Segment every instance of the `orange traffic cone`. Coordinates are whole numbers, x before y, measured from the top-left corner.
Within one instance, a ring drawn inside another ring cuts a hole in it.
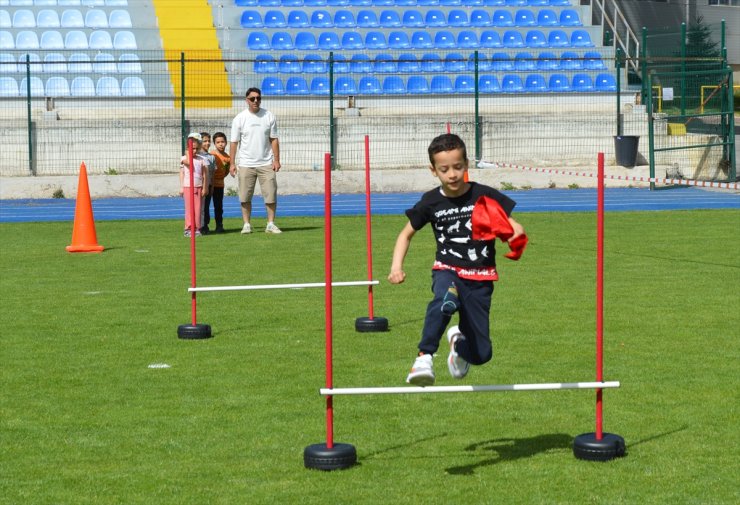
[[[74,226],[72,237],[72,244],[66,247],[67,252],[102,252],[104,247],[97,244],[97,240],[95,228],[87,175],[86,167],[83,161],[80,168],[80,172],[78,184],[78,191],[75,210]]]

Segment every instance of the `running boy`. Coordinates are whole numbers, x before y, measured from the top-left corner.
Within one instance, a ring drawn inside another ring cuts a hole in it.
[[[193,155],[193,186],[191,189],[190,178],[190,165],[187,153],[181,159],[180,172],[180,194],[184,196],[185,210],[185,227],[184,234],[186,238],[191,236],[191,226],[195,224],[195,235],[200,236],[201,217],[202,209],[202,197],[208,193],[209,183],[208,165],[202,158]],[[187,137],[193,140],[193,151],[197,152],[200,148],[202,141],[200,133],[192,133]],[[193,195],[194,205],[194,212],[191,209],[191,194]],[[192,223],[191,217],[194,213],[195,219],[195,223]]]
[[[209,179],[209,190],[204,199],[202,222],[202,227],[200,231],[204,234],[208,234],[210,231],[209,227],[210,219],[210,208],[211,196],[213,192],[214,176],[216,168],[215,161],[215,157],[209,151],[211,143],[211,135],[207,132],[201,132],[202,143],[197,155],[207,163]]]
[[[453,378],[462,379],[468,372],[470,364],[481,365],[492,359],[492,347],[489,331],[489,317],[493,283],[498,278],[495,266],[494,240],[473,240],[472,235],[472,219],[474,206],[480,197],[485,196],[497,202],[504,211],[513,232],[508,244],[524,234],[524,228],[509,216],[515,205],[514,201],[493,188],[473,182],[465,182],[464,176],[468,169],[468,161],[465,144],[456,134],[446,134],[435,137],[428,149],[431,173],[440,180],[441,186],[425,193],[412,209],[405,211],[409,220],[398,236],[394,249],[389,281],[395,285],[404,282],[406,274],[403,270],[403,263],[413,237],[418,230],[431,223],[437,246],[436,258],[432,268],[432,283],[433,299],[428,305],[417,357],[405,382],[419,386],[431,386],[435,380],[432,364],[432,356],[438,349],[440,340],[454,313],[459,312],[459,326],[452,326],[447,333],[450,350],[448,357],[448,368]]]
[[[210,153],[215,159],[215,170],[213,174],[212,189],[212,197],[214,209],[214,216],[216,224],[215,233],[224,233],[223,222],[223,208],[224,188],[225,186],[224,179],[229,170],[230,158],[226,150],[227,140],[226,135],[222,132],[216,132],[213,136],[214,149]],[[205,222],[206,227],[209,223]]]

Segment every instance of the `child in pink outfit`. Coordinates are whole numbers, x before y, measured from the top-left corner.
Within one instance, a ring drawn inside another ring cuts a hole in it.
[[[208,194],[209,182],[209,175],[207,162],[201,158],[194,155],[199,151],[202,141],[200,134],[196,133],[191,133],[187,139],[193,139],[193,186],[191,189],[190,178],[190,165],[187,153],[182,157],[180,169],[180,194],[183,194],[185,205],[185,229],[184,234],[187,238],[191,236],[193,211],[194,210],[195,224],[195,236],[200,236],[202,204],[204,195]],[[191,208],[191,203],[194,199],[194,209]]]

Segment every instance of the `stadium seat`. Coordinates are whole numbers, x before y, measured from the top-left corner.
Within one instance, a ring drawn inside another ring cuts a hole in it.
[[[318,9],[312,12],[310,23],[312,27],[317,28],[328,28],[333,26],[333,23],[331,15],[327,10]]]
[[[122,96],[129,97],[142,97],[146,96],[146,89],[143,81],[140,77],[136,76],[129,76],[122,80],[121,87],[121,92]]]
[[[108,31],[101,30],[97,30],[90,33],[89,41],[89,45],[90,49],[103,50],[110,50],[114,49],[114,44]]]
[[[368,6],[372,5],[372,0],[350,0],[349,5],[357,7],[358,6]]]
[[[362,10],[358,12],[356,20],[358,27],[363,28],[374,28],[379,26],[379,22],[377,16],[375,12],[371,10]]]
[[[503,76],[502,80],[501,85],[502,92],[507,93],[519,93],[524,91],[524,86],[520,77],[520,76],[513,74],[508,74]]]
[[[119,73],[142,73],[142,69],[141,65],[140,60],[137,54],[129,53],[124,53],[119,56],[117,67]]]
[[[492,75],[481,75],[479,78],[479,93],[501,93],[501,87],[498,80],[496,76]]]
[[[349,0],[327,0],[327,5],[330,6],[348,6],[349,4]]]
[[[318,48],[325,50],[335,50],[341,48],[340,40],[336,32],[323,32],[319,34],[318,43]]]
[[[499,35],[496,31],[492,30],[486,30],[481,33],[480,38],[480,46],[484,48],[502,48],[503,44]]]
[[[128,0],[105,0],[105,5],[108,6],[115,6],[117,7],[121,6],[125,7],[128,6]]]
[[[61,24],[59,16],[56,10],[47,9],[43,9],[38,12],[36,20],[37,27],[42,28],[57,28],[61,27]]]
[[[335,94],[346,95],[357,95],[357,90],[354,79],[350,77],[339,77],[335,82],[335,88],[334,90]]]
[[[266,50],[270,49],[269,39],[266,34],[262,32],[254,32],[254,31],[249,34],[247,41],[247,48],[251,50]]]
[[[594,87],[592,79],[588,74],[582,73],[576,73],[573,77],[571,86],[573,91],[578,92],[589,92],[594,91]]]
[[[490,15],[486,10],[480,9],[476,9],[471,12],[470,19],[470,25],[474,27],[488,27],[492,25],[492,21]]]
[[[582,62],[580,56],[576,53],[572,51],[563,51],[560,56],[560,64],[559,66],[561,70],[578,70],[582,69]]]
[[[91,7],[101,7],[105,5],[105,0],[81,0],[81,4],[82,6]]]
[[[460,75],[455,78],[454,87],[455,93],[475,93],[475,80],[473,76],[465,75]]]
[[[422,76],[415,75],[409,77],[407,83],[406,88],[408,93],[413,94],[428,94],[430,91],[428,83],[426,78]]]
[[[284,14],[279,10],[269,10],[264,13],[264,19],[263,21],[266,28],[282,28],[287,27],[287,21]]]
[[[616,79],[613,75],[609,74],[602,73],[597,75],[595,79],[594,85],[594,89],[597,91],[606,92],[617,91]]]
[[[302,69],[303,73],[326,73],[328,70],[328,66],[326,62],[322,57],[316,54],[309,54],[304,57],[303,62]]]
[[[305,28],[310,26],[310,20],[307,13],[301,10],[292,10],[288,13],[287,22],[288,26],[292,28]]]
[[[525,42],[522,35],[519,31],[511,30],[506,30],[503,36],[502,40],[504,47],[511,48],[518,48],[525,47]]]
[[[559,20],[560,26],[582,26],[582,23],[578,14],[576,10],[572,9],[563,9],[560,13]]]
[[[492,70],[497,71],[510,71],[514,69],[514,64],[510,56],[506,53],[501,52],[497,52],[492,55],[492,62],[491,66]]]
[[[353,73],[364,74],[371,73],[373,66],[371,60],[369,56],[365,54],[354,54],[350,59],[350,71]]]
[[[417,10],[413,9],[409,9],[404,12],[402,20],[402,24],[404,27],[413,28],[421,27],[425,26],[424,18],[421,13]]]
[[[538,12],[537,21],[537,25],[542,27],[557,26],[559,25],[559,18],[553,10],[547,9],[543,9]]]
[[[548,36],[548,46],[552,48],[556,48],[569,47],[570,43],[567,35],[564,31],[560,30],[551,30]]]
[[[0,74],[15,73],[17,72],[17,62],[15,58],[12,54],[8,53],[0,53]]]
[[[504,6],[505,4],[505,0],[484,0],[484,1],[483,5],[488,6]]]
[[[44,58],[43,72],[51,74],[54,73],[67,73],[68,69],[65,58],[62,54],[58,53],[47,53]]]
[[[570,0],[549,0],[549,5],[554,6],[569,6],[571,5]]]
[[[527,32],[526,38],[526,42],[527,47],[532,47],[536,48],[547,47],[548,43],[547,39],[543,32],[539,30],[531,30]]]
[[[416,0],[416,4],[420,6],[434,6],[439,5],[439,0]]]
[[[382,53],[375,56],[372,71],[372,72],[379,73],[393,73],[397,72],[397,65],[391,55],[386,53]]]
[[[66,97],[70,96],[70,89],[69,84],[66,78],[57,76],[53,76],[48,79],[46,83],[45,90],[45,96],[50,97]]]
[[[446,72],[465,72],[467,65],[467,60],[462,54],[458,53],[449,53],[445,56],[444,63],[444,68]]]
[[[411,43],[406,32],[400,31],[392,31],[388,37],[388,47],[395,50],[406,49],[411,48]]]
[[[462,5],[462,0],[439,0],[439,5],[446,6],[453,6]]]
[[[529,27],[537,25],[537,21],[532,11],[525,9],[521,9],[516,12],[515,19],[515,25],[521,27]]]
[[[342,28],[352,28],[357,26],[353,13],[350,11],[345,9],[341,9],[336,11],[333,22],[335,27]]]
[[[401,53],[398,58],[398,71],[401,73],[417,73],[421,71],[421,65],[416,55],[408,53]]]
[[[381,27],[386,28],[394,28],[402,26],[402,22],[400,17],[398,13],[394,10],[389,9],[385,9],[380,12],[379,17],[379,22]]]
[[[558,57],[554,53],[550,52],[541,52],[538,57],[537,62],[537,70],[555,70],[559,69],[560,62]]]
[[[291,54],[281,55],[278,62],[278,68],[280,73],[301,73],[302,70],[301,65],[297,57]]]
[[[291,95],[306,95],[310,94],[309,88],[307,82],[303,77],[294,76],[289,78],[286,82],[285,89],[286,94]]]
[[[76,9],[63,10],[60,21],[61,27],[66,28],[84,28],[84,19],[80,11]]]
[[[478,53],[478,72],[488,72],[492,70],[492,64],[491,60],[486,57],[483,53]],[[468,63],[467,68],[470,72],[475,70],[475,53],[472,53],[468,59]]]
[[[515,70],[527,72],[531,71],[536,70],[537,66],[536,60],[532,54],[527,52],[516,53],[515,57],[514,66]]]
[[[246,10],[242,12],[240,20],[240,26],[243,28],[260,28],[264,26],[263,23],[262,18],[259,12],[255,10]]]
[[[256,6],[257,4],[257,0],[235,0],[235,5],[238,6]]]
[[[526,77],[525,81],[524,88],[526,92],[535,92],[539,93],[548,91],[547,84],[545,77],[539,74],[531,74]]]
[[[411,42],[411,46],[415,49],[429,49],[434,47],[434,43],[432,37],[428,32],[424,31],[415,31],[412,35]]]
[[[457,42],[457,47],[465,49],[472,49],[480,47],[479,41],[475,32],[471,30],[462,30],[458,33]]]
[[[492,18],[492,26],[497,27],[510,27],[514,26],[514,20],[511,14],[508,10],[498,9],[494,11]]]
[[[382,94],[382,87],[380,81],[376,77],[370,76],[363,76],[359,81],[358,86],[358,90],[360,94]]]
[[[303,6],[304,4],[303,0],[282,0],[281,5],[284,7],[294,7]]]
[[[18,84],[15,78],[11,77],[0,77],[0,97],[16,97],[20,96]]]
[[[587,52],[582,56],[584,57],[583,68],[587,70],[601,70],[607,68],[603,61],[600,53],[595,51]]]
[[[330,86],[328,78],[323,76],[319,77],[312,78],[310,89],[311,94],[316,95],[328,95],[330,91]]]
[[[383,94],[406,94],[406,89],[404,80],[400,77],[396,76],[389,76],[384,79],[383,84]]]
[[[523,6],[527,5],[527,0],[506,0],[506,5],[509,6]]]
[[[257,5],[261,7],[273,7],[280,6],[281,1],[279,0],[257,0]]]
[[[106,14],[103,10],[99,9],[91,9],[86,12],[84,21],[86,26],[84,27],[94,29],[108,28],[108,18]]]
[[[446,18],[442,10],[436,9],[431,9],[427,11],[425,18],[425,23],[427,27],[444,27],[447,23]]]
[[[447,22],[448,26],[457,27],[466,27],[470,25],[470,23],[466,11],[461,9],[451,9],[448,14]]]
[[[21,6],[32,6],[33,4],[33,0],[4,0],[4,3],[0,5]]]
[[[421,66],[423,72],[440,72],[444,71],[444,63],[439,55],[432,53],[427,53],[422,55]]]
[[[31,10],[25,9],[19,9],[14,12],[12,20],[12,24],[13,28],[36,28],[36,20],[34,14]]]
[[[591,39],[589,33],[585,30],[579,29],[573,31],[571,35],[570,44],[573,47],[593,47],[594,45]]]
[[[364,47],[362,36],[359,32],[351,31],[345,31],[342,36],[341,45],[343,50],[352,50],[363,49]]]
[[[94,56],[92,67],[94,73],[106,74],[111,73],[117,73],[117,67],[114,56],[108,53],[99,53]]]
[[[5,29],[9,29],[13,27],[12,21],[9,12],[5,10],[0,10],[0,28]]]
[[[45,90],[43,81],[38,77],[32,76],[28,82],[25,76],[21,81],[19,87],[19,91],[21,96],[27,96],[28,90],[28,83],[30,82],[30,93],[32,97],[40,97],[44,96]]]
[[[454,88],[452,83],[449,77],[440,75],[437,75],[432,78],[430,86],[431,93],[440,94],[450,94],[454,92]]]
[[[274,77],[266,77],[262,80],[261,89],[263,94],[269,96],[280,95],[284,95],[285,92],[282,81],[278,78]]]
[[[48,31],[44,31],[41,35],[40,44],[40,48],[46,50],[62,50],[65,48],[64,41],[60,32],[52,30]]]
[[[326,6],[327,4],[326,0],[304,0],[304,5],[313,7],[320,6]]]
[[[19,31],[16,35],[15,43],[14,45],[15,49],[27,49],[36,50],[40,48],[39,40],[37,34],[33,31],[26,30],[24,31]],[[1,47],[4,49],[7,47]],[[11,50],[14,47],[10,47]]]
[[[131,31],[119,31],[115,33],[113,40],[113,47],[117,50],[137,50],[138,48],[135,36]]]
[[[316,39],[313,33],[309,32],[297,32],[295,39],[295,45],[296,49],[301,50],[314,50],[318,48],[318,44]]]
[[[273,33],[271,40],[270,45],[273,50],[290,50],[294,49],[293,39],[289,32],[281,31],[277,31]]]
[[[372,0],[372,5],[377,7],[382,6],[390,6],[394,5],[394,0]]]
[[[118,9],[110,11],[109,20],[109,24],[110,28],[132,28],[132,23],[130,15],[127,11]]]
[[[434,47],[439,49],[454,48],[456,45],[456,40],[452,32],[444,30],[436,32],[434,39]]]
[[[334,73],[350,73],[350,65],[345,56],[341,54],[333,54],[333,67]]]
[[[562,74],[552,74],[549,79],[548,87],[551,92],[567,92],[571,90],[570,86],[569,81],[566,75]]]
[[[388,46],[384,33],[379,31],[368,31],[365,37],[365,47],[368,49],[386,49]]]
[[[38,54],[34,53],[30,53],[26,54],[23,54],[18,57],[18,64],[17,71],[20,73],[27,74],[27,66],[30,66],[30,70],[32,73],[36,72],[40,72],[42,69],[41,60]]]
[[[87,54],[83,53],[74,53],[69,56],[68,61],[68,71],[71,73],[79,73],[81,74],[92,73],[92,66],[90,58]],[[93,87],[93,95],[94,93],[94,85]]]
[[[528,0],[528,5],[531,6],[545,6],[550,5],[549,0]]]

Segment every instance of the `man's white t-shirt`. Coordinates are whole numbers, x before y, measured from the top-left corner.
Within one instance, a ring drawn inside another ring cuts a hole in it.
[[[234,119],[232,123],[230,143],[239,142],[239,146],[236,159],[237,166],[246,166],[251,167],[271,164],[273,160],[273,154],[270,138],[278,138],[278,130],[275,116],[268,110],[260,108],[256,114],[247,109],[238,114]]]

